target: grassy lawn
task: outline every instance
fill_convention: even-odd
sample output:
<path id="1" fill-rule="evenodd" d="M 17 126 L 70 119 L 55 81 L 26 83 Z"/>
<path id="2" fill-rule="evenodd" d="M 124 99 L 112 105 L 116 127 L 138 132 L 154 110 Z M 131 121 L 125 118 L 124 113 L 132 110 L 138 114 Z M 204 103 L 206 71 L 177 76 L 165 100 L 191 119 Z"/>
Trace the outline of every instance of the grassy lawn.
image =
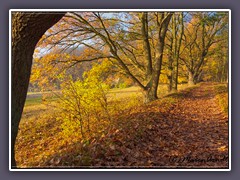
<path id="1" fill-rule="evenodd" d="M 27 98 L 25 103 L 25 107 L 38 105 L 42 103 L 42 97 L 29 97 L 31 98 Z"/>

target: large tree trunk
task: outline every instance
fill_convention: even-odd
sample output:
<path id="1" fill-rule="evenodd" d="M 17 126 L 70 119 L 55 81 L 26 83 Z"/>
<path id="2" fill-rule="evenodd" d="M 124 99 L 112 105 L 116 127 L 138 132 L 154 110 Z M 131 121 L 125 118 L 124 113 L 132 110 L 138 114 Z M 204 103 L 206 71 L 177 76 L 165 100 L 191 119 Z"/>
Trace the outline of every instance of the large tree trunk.
<path id="1" fill-rule="evenodd" d="M 157 92 L 161 71 L 163 54 L 165 38 L 169 23 L 173 14 L 174 13 L 169 13 L 171 14 L 167 14 L 164 19 L 164 14 L 160 14 L 162 19 L 161 23 L 157 22 L 158 24 L 158 38 L 156 47 L 156 51 L 155 64 L 154 62 L 152 66 L 147 65 L 150 70 L 147 70 L 147 77 L 150 77 L 150 79 L 145 87 L 144 86 L 140 86 L 143 90 L 144 98 L 144 102 L 147 103 L 157 99 L 158 98 L 157 93 Z M 145 28 L 147 27 L 147 24 L 145 24 L 142 30 L 142 33 L 145 34 L 145 39 L 144 45 L 146 50 L 148 50 L 148 55 L 146 52 L 145 56 L 148 61 L 149 65 L 149 62 L 152 63 L 152 59 L 150 58 L 150 54 L 151 52 L 148 46 L 148 41 L 146 38 L 147 36 Z M 146 16 L 145 19 L 143 17 L 143 22 L 146 21 Z"/>
<path id="2" fill-rule="evenodd" d="M 144 103 L 147 103 L 155 100 L 158 99 L 157 92 L 159 82 L 160 70 L 159 71 L 153 70 L 152 77 L 150 81 L 147 85 L 144 90 Z"/>
<path id="3" fill-rule="evenodd" d="M 189 86 L 194 85 L 195 85 L 194 75 L 190 70 L 188 73 L 188 85 L 191 85 Z"/>
<path id="4" fill-rule="evenodd" d="M 153 70 L 152 71 L 151 79 L 147 85 L 144 92 L 145 92 L 145 103 L 150 102 L 157 99 L 157 91 L 160 77 L 162 64 L 163 53 L 165 42 L 165 38 L 169 23 L 173 14 L 174 13 L 169 13 L 162 22 L 161 25 L 159 23 L 159 35 L 156 47 L 157 48 L 156 55 L 156 59 Z M 163 14 L 162 17 L 163 19 Z"/>
<path id="5" fill-rule="evenodd" d="M 44 33 L 48 29 L 57 22 L 63 17 L 64 13 L 42 13 L 20 12 L 13 12 L 12 15 L 12 59 L 12 63 L 11 96 L 11 158 L 11 167 L 16 169 L 15 152 L 15 143 L 18 132 L 19 123 L 21 118 L 22 113 L 26 97 L 29 81 L 31 70 L 33 52 L 37 43 Z"/>
<path id="6" fill-rule="evenodd" d="M 158 98 L 157 95 L 157 88 L 152 88 L 154 87 L 144 90 L 144 103 L 146 103 L 156 100 Z"/>

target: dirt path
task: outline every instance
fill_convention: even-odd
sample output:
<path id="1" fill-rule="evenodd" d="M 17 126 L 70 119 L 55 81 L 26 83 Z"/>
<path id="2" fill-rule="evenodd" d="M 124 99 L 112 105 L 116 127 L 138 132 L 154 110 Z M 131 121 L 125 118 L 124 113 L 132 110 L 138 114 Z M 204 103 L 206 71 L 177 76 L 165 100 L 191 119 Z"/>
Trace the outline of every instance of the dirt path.
<path id="1" fill-rule="evenodd" d="M 210 84 L 204 84 L 190 91 L 185 92 L 179 97 L 179 101 L 171 108 L 170 113 L 165 115 L 164 120 L 168 125 L 164 127 L 159 127 L 159 129 L 155 135 L 157 141 L 153 142 L 156 149 L 153 153 L 153 164 L 157 165 L 185 167 L 194 166 L 202 167 L 211 166 L 222 167 L 227 166 L 228 162 L 227 155 L 228 157 L 228 117 L 224 116 L 215 101 L 213 86 Z M 159 162 L 164 159 L 164 163 L 159 163 Z M 159 120 L 159 124 L 161 124 L 161 120 Z M 160 146 L 155 146 L 160 143 Z"/>
<path id="2" fill-rule="evenodd" d="M 225 116 L 217 105 L 214 96 L 214 90 L 212 84 L 201 84 L 200 86 L 177 95 L 172 96 L 177 99 L 177 103 L 174 103 L 168 111 L 162 111 L 163 107 L 159 107 L 158 111 L 150 111 L 157 106 L 154 102 L 149 108 L 147 116 L 151 124 L 146 129 L 143 136 L 133 140 L 129 138 L 129 141 L 114 147 L 114 152 L 118 151 L 122 153 L 119 157 L 113 156 L 112 158 L 107 154 L 105 159 L 99 159 L 99 166 L 105 166 L 144 167 L 179 168 L 189 168 L 193 167 L 198 168 L 228 168 L 228 117 Z M 137 113 L 134 118 L 139 118 L 146 117 L 146 115 L 142 113 Z"/>

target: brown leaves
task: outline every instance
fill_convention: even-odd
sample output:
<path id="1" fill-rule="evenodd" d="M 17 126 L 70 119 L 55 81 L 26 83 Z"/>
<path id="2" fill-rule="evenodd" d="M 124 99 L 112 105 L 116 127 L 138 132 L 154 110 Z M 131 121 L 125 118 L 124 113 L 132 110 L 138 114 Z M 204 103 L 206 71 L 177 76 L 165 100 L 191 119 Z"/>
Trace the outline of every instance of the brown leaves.
<path id="1" fill-rule="evenodd" d="M 117 167 L 120 163 L 123 166 L 144 166 L 151 167 L 155 166 L 168 167 L 227 167 L 228 145 L 227 147 L 228 139 L 227 126 L 221 121 L 226 121 L 222 116 L 212 100 L 212 89 L 205 85 L 205 86 L 194 89 L 189 93 L 183 92 L 185 97 L 183 100 L 171 105 L 167 108 L 161 104 L 160 100 L 141 107 L 135 111 L 136 113 L 131 113 L 125 115 L 129 122 L 127 127 L 121 125 L 122 130 L 115 134 L 105 141 L 112 144 L 106 149 L 107 155 L 111 155 L 111 159 L 110 156 L 103 161 L 107 160 L 106 164 Z M 121 153 L 118 155 L 113 153 L 113 151 Z M 122 143 L 117 144 L 116 138 Z M 172 156 L 174 160 L 170 161 Z M 203 93 L 207 91 L 210 93 Z"/>
<path id="2" fill-rule="evenodd" d="M 125 110 L 118 116 L 116 115 L 110 127 L 104 131 L 87 140 L 77 139 L 72 139 L 66 143 L 58 136 L 47 134 L 49 136 L 47 140 L 43 141 L 32 139 L 27 141 L 27 144 L 23 144 L 24 140 L 23 137 L 19 138 L 18 151 L 20 153 L 20 148 L 29 147 L 33 147 L 32 151 L 25 151 L 26 154 L 18 154 L 18 160 L 24 167 L 33 165 L 42 167 L 45 166 L 56 166 L 77 167 L 81 166 L 110 167 L 161 167 L 172 168 L 176 167 L 199 168 L 228 167 L 228 130 L 227 117 L 223 116 L 212 99 L 214 98 L 214 93 L 212 88 L 206 84 L 187 92 L 182 92 L 186 98 L 167 104 L 168 97 L 153 102 L 148 104 Z M 33 161 L 33 153 L 35 156 L 35 164 L 31 164 L 29 160 Z M 47 129 L 56 132 L 60 130 Z M 40 136 L 41 131 L 35 130 L 40 134 L 36 137 Z M 51 129 L 55 126 L 47 126 Z M 27 158 L 27 162 L 23 163 Z"/>

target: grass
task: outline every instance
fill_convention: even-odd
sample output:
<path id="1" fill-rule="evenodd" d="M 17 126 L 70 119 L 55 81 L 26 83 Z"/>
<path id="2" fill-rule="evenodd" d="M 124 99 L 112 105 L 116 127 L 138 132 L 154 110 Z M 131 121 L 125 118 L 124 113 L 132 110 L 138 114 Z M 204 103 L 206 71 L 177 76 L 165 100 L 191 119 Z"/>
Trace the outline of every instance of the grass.
<path id="1" fill-rule="evenodd" d="M 140 88 L 136 86 L 131 86 L 133 87 L 123 88 L 115 88 L 110 90 L 109 93 L 109 98 L 115 96 L 118 98 L 126 98 L 130 97 L 134 95 L 139 97 L 143 97 L 142 93 Z M 54 95 L 51 96 L 51 92 L 42 92 L 44 93 L 38 92 L 29 92 L 25 104 L 25 106 L 31 106 L 38 105 L 43 103 L 42 98 L 42 94 L 46 94 L 50 95 L 51 98 L 47 98 L 51 101 L 57 100 L 58 98 Z M 158 91 L 158 96 L 161 97 L 162 97 L 168 94 L 168 86 L 165 84 L 163 84 L 159 86 Z M 190 87 L 186 84 L 182 84 L 178 85 L 178 90 L 180 91 Z"/>
<path id="2" fill-rule="evenodd" d="M 27 106 L 31 106 L 38 105 L 42 103 L 42 97 L 35 97 L 33 98 L 32 96 L 31 98 L 27 98 L 25 104 L 25 108 Z"/>
<path id="3" fill-rule="evenodd" d="M 72 151 L 69 153 L 77 155 L 81 152 L 86 152 L 86 157 L 88 159 L 85 140 L 83 142 L 76 136 L 66 139 L 63 135 L 62 137 L 61 121 L 57 121 L 55 117 L 58 112 L 53 109 L 57 99 L 58 98 L 54 97 L 49 98 L 47 102 L 42 101 L 42 97 L 38 95 L 39 96 L 28 96 L 25 105 L 23 115 L 21 120 L 19 133 L 16 144 L 16 156 L 17 164 L 21 167 L 43 166 L 50 165 L 47 163 L 54 160 L 56 152 L 60 156 L 64 156 L 65 152 Z M 136 123 L 140 125 L 137 131 L 133 131 L 131 137 L 135 135 L 139 137 L 146 127 L 146 122 L 137 118 L 140 113 L 145 113 L 151 110 L 151 111 L 158 112 L 160 106 L 166 109 L 176 102 L 176 98 L 172 96 L 166 97 L 162 97 L 168 94 L 166 85 L 162 85 L 159 89 L 159 93 L 162 98 L 149 104 L 144 106 L 140 101 L 136 102 L 136 100 L 142 100 L 142 93 L 138 87 L 133 87 L 122 89 L 112 89 L 109 93 L 109 98 L 116 96 L 118 100 L 115 104 L 121 111 L 113 117 L 117 120 L 115 123 L 115 127 L 119 128 L 120 126 L 127 131 L 133 130 Z M 78 144 L 79 148 L 71 149 L 73 144 Z M 187 87 L 187 85 L 183 85 L 178 88 L 183 89 Z M 144 118 L 151 118 L 148 115 Z M 107 134 L 110 132 L 100 132 Z M 136 105 L 140 105 L 137 108 Z"/>
<path id="4" fill-rule="evenodd" d="M 52 94 L 49 93 L 51 92 L 45 93 L 44 92 L 42 96 L 42 93 L 38 92 L 40 93 L 28 93 L 28 95 L 25 102 L 25 107 L 38 105 L 46 103 L 45 102 L 45 100 L 51 101 L 53 102 L 59 99 L 58 98 L 56 95 Z"/>

